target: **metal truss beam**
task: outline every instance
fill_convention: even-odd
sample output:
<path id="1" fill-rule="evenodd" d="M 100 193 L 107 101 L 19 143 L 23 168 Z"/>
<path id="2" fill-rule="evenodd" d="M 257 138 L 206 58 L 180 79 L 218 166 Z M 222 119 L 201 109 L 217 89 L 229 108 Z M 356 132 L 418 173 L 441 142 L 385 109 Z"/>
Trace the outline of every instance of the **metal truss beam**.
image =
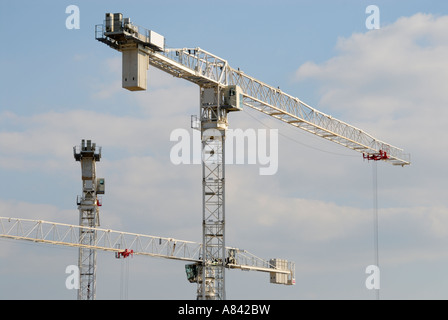
<path id="1" fill-rule="evenodd" d="M 132 233 L 99 228 L 93 228 L 61 223 L 38 220 L 0 217 L 0 238 L 30 241 L 40 243 L 112 252 L 119 253 L 132 250 L 133 254 L 137 255 L 199 263 L 203 261 L 202 257 L 203 249 L 201 243 L 170 238 Z M 225 247 L 226 257 L 226 268 L 285 274 L 294 278 L 295 263 L 289 262 L 288 268 L 280 268 L 274 265 L 268 260 L 262 259 L 245 250 L 231 247 Z M 95 232 L 97 236 L 94 243 L 88 243 L 78 236 L 81 230 Z"/>
<path id="2" fill-rule="evenodd" d="M 401 149 L 377 139 L 364 131 L 317 110 L 311 107 L 297 98 L 283 92 L 279 89 L 266 84 L 250 76 L 239 70 L 235 70 L 228 65 L 227 61 L 199 48 L 185 48 L 181 49 L 167 49 L 163 52 L 155 52 L 148 50 L 149 64 L 177 77 L 182 78 L 202 86 L 221 86 L 236 85 L 240 86 L 243 92 L 245 105 L 308 132 L 363 154 L 375 154 L 381 151 L 388 153 L 388 158 L 383 160 L 395 165 L 410 165 L 410 156 Z"/>

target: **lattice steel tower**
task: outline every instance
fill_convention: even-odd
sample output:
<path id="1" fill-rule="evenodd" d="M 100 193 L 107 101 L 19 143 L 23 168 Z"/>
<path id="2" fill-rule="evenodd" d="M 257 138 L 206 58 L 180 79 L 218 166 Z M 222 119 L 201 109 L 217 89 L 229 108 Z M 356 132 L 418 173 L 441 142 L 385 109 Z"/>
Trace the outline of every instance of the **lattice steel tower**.
<path id="1" fill-rule="evenodd" d="M 101 199 L 96 195 L 104 193 L 105 182 L 103 178 L 96 178 L 96 162 L 101 160 L 101 147 L 97 149 L 96 144 L 91 142 L 91 140 L 82 140 L 80 147 L 74 147 L 74 156 L 76 161 L 80 161 L 81 165 L 83 190 L 82 195 L 77 197 L 77 202 L 79 213 L 79 225 L 83 227 L 97 227 L 100 225 L 99 220 L 99 206 L 101 206 Z M 79 279 L 78 300 L 94 300 L 96 297 L 96 250 L 91 248 L 86 248 L 81 246 L 79 250 L 78 264 L 80 275 Z M 96 230 L 84 228 L 79 228 L 79 243 L 83 245 L 92 246 L 96 245 L 97 234 Z"/>
<path id="2" fill-rule="evenodd" d="M 225 241 L 225 139 L 228 126 L 227 115 L 229 111 L 240 111 L 239 102 L 237 98 L 238 88 L 233 86 L 200 87 L 200 110 L 202 153 L 202 189 L 203 211 L 203 263 L 200 269 L 201 276 L 198 282 L 197 299 L 213 299 L 221 300 L 225 299 L 225 266 L 226 262 Z"/>

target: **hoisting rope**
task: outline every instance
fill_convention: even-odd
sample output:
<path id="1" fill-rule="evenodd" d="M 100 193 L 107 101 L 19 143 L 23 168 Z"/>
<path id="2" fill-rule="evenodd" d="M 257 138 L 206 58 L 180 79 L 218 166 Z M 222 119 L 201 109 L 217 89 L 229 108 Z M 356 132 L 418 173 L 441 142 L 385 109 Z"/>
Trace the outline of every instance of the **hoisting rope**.
<path id="1" fill-rule="evenodd" d="M 379 269 L 379 261 L 378 238 L 378 188 L 377 165 L 377 161 L 373 161 L 372 164 L 373 191 L 373 227 L 374 255 L 374 263 Z M 379 300 L 379 289 L 375 289 L 376 297 L 377 300 Z"/>
<path id="2" fill-rule="evenodd" d="M 133 256 L 134 251 L 132 250 L 126 249 L 122 251 L 115 252 L 115 258 L 123 260 L 121 261 L 120 282 L 120 299 L 123 300 L 127 300 L 128 298 L 128 294 L 129 272 L 129 259 L 125 259 L 131 256 Z M 120 248 L 120 245 L 117 245 L 117 248 Z"/>
<path id="3" fill-rule="evenodd" d="M 283 137 L 292 141 L 305 147 L 329 154 L 346 157 L 358 157 L 354 155 L 344 154 L 343 154 L 326 150 L 322 149 L 323 148 L 318 148 L 309 144 L 307 144 L 292 137 L 292 135 L 290 136 L 281 132 L 277 133 Z M 269 129 L 273 129 L 273 128 L 257 118 L 251 114 L 248 110 L 248 108 L 242 110 L 253 119 L 261 124 L 265 127 Z M 280 122 L 280 123 L 285 124 L 285 128 L 286 128 L 286 124 L 284 122 Z M 296 132 L 300 132 L 302 131 L 298 131 Z M 295 137 L 295 132 L 294 135 Z"/>
<path id="4" fill-rule="evenodd" d="M 120 299 L 123 300 L 127 300 L 128 298 L 128 292 L 129 272 L 129 259 L 122 259 L 121 264 L 120 286 Z"/>

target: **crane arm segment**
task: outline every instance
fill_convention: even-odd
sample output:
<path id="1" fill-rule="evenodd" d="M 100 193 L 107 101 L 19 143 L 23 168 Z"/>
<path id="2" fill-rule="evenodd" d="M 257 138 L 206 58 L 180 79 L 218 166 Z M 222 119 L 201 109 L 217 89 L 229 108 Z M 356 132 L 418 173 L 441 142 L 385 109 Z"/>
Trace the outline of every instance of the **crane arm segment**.
<path id="1" fill-rule="evenodd" d="M 183 78 L 199 85 L 203 86 L 222 85 L 220 86 L 238 85 L 243 91 L 243 104 L 249 107 L 320 137 L 367 155 L 373 155 L 386 152 L 387 156 L 382 159 L 395 165 L 410 165 L 409 155 L 405 154 L 403 150 L 375 138 L 371 135 L 362 130 L 315 109 L 298 99 L 280 90 L 264 83 L 238 70 L 231 68 L 226 61 L 214 55 L 199 48 L 190 49 L 184 48 L 182 49 L 167 49 L 163 52 L 149 52 L 149 63 L 153 66 L 165 71 L 177 77 Z"/>
<path id="2" fill-rule="evenodd" d="M 129 253 L 147 256 L 201 263 L 202 244 L 190 241 L 118 231 L 107 229 L 89 227 L 38 220 L 0 217 L 0 238 L 5 238 L 30 241 L 41 243 L 93 249 L 114 252 L 118 254 Z M 273 262 L 259 258 L 245 250 L 236 248 L 226 247 L 227 256 L 226 261 L 226 267 L 232 269 L 250 270 L 273 273 L 285 274 L 293 279 L 295 266 L 293 262 L 288 262 L 283 265 L 279 265 Z M 89 244 L 83 243 L 79 236 L 81 228 L 86 235 L 86 231 L 97 232 L 96 243 Z"/>
<path id="3" fill-rule="evenodd" d="M 143 255 L 196 262 L 200 262 L 199 255 L 201 251 L 202 244 L 189 241 L 131 233 L 99 228 L 89 227 L 37 220 L 0 217 L 0 237 L 21 240 L 26 240 L 36 242 L 75 247 L 81 247 L 106 251 L 117 252 L 116 253 L 133 250 L 133 254 L 139 255 Z M 96 243 L 87 244 L 81 240 L 79 236 L 81 230 L 83 230 L 85 235 L 89 231 L 97 233 Z"/>
<path id="4" fill-rule="evenodd" d="M 375 138 L 364 131 L 332 117 L 311 107 L 297 98 L 285 93 L 250 76 L 239 70 L 232 69 L 227 61 L 200 48 L 182 48 L 178 49 L 166 48 L 162 44 L 155 48 L 147 36 L 152 32 L 141 27 L 129 24 L 121 28 L 118 33 L 108 33 L 105 24 L 96 26 L 96 39 L 119 51 L 125 50 L 131 46 L 137 47 L 148 56 L 149 64 L 174 76 L 188 80 L 202 87 L 224 87 L 235 84 L 241 88 L 243 97 L 243 104 L 303 130 L 361 153 L 368 159 L 376 158 L 401 166 L 410 164 L 409 154 L 405 154 L 403 150 Z M 385 156 L 375 157 L 380 154 Z M 131 30 L 126 26 L 132 26 Z"/>
<path id="5" fill-rule="evenodd" d="M 386 152 L 387 156 L 384 160 L 394 165 L 410 165 L 409 155 L 405 154 L 403 150 L 375 138 L 361 129 L 357 128 L 311 107 L 297 98 L 283 92 L 279 88 L 275 88 L 264 83 L 237 70 L 231 69 L 229 83 L 241 87 L 244 94 L 243 104 L 257 110 L 277 119 L 301 129 L 310 133 L 366 155 L 374 155 Z"/>

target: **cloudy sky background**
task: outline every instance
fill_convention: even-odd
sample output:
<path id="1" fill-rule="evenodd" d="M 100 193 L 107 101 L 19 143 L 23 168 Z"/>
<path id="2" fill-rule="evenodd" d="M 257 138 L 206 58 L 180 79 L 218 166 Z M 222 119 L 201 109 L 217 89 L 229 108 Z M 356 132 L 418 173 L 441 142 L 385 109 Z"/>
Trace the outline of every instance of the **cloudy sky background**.
<path id="1" fill-rule="evenodd" d="M 35 219 L 78 224 L 76 197 L 82 190 L 80 164 L 74 160 L 72 147 L 89 138 L 102 147 L 102 159 L 97 165 L 97 175 L 106 178 L 106 192 L 100 214 L 101 227 L 111 229 L 201 242 L 201 165 L 172 165 L 170 132 L 181 127 L 190 131 L 190 116 L 199 112 L 198 87 L 150 67 L 147 92 L 130 92 L 121 88 L 121 54 L 94 40 L 94 25 L 103 22 L 105 12 L 121 12 L 135 23 L 164 35 L 168 47 L 200 47 L 227 60 L 231 66 L 289 93 L 321 111 L 338 118 L 410 153 L 412 166 L 401 168 L 378 162 L 379 254 L 382 299 L 446 299 L 448 252 L 447 158 L 446 135 L 448 92 L 448 5 L 439 1 L 287 1 L 229 1 L 224 5 L 207 1 L 134 1 L 126 6 L 120 1 L 17 1 L 0 3 L 0 28 L 9 32 L 1 50 L 0 133 L 0 216 Z M 226 170 L 226 245 L 245 249 L 263 258 L 281 257 L 296 262 L 296 286 L 270 285 L 267 273 L 227 271 L 227 299 L 375 299 L 375 293 L 365 288 L 366 267 L 374 263 L 372 163 L 364 161 L 360 155 L 247 108 L 229 116 L 230 128 L 279 129 L 279 171 L 273 176 L 260 176 L 258 165 L 227 165 Z M 0 299 L 76 299 L 76 292 L 65 289 L 65 267 L 77 263 L 77 249 L 0 239 Z M 182 262 L 143 257 L 117 261 L 111 253 L 98 252 L 97 299 L 119 299 L 122 263 L 129 263 L 129 299 L 196 299 L 196 286 L 187 282 Z M 81 16 L 79 31 L 65 28 L 67 5 L 78 4 Z M 372 3 L 380 8 L 380 30 L 367 30 L 365 8 Z"/>

